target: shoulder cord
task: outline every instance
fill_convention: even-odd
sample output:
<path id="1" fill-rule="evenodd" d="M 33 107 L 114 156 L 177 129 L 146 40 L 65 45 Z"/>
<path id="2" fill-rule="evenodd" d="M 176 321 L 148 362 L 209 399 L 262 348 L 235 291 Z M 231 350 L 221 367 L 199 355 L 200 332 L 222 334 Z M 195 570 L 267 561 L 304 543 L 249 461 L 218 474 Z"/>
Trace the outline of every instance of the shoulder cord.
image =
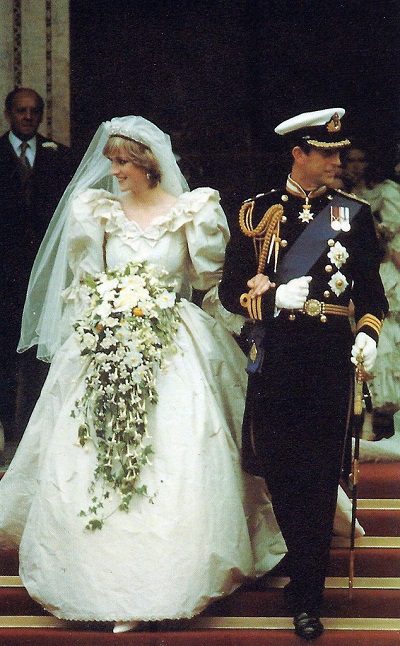
<path id="1" fill-rule="evenodd" d="M 258 254 L 256 248 L 256 256 L 258 256 L 258 266 L 257 273 L 263 273 L 264 271 L 268 252 L 273 234 L 275 237 L 275 265 L 280 244 L 280 223 L 283 212 L 283 206 L 279 204 L 272 205 L 264 214 L 261 220 L 257 226 L 253 229 L 252 222 L 252 216 L 254 205 L 254 201 L 246 202 L 241 206 L 239 213 L 239 222 L 240 228 L 243 234 L 254 239 L 254 243 L 259 242 L 261 248 Z"/>

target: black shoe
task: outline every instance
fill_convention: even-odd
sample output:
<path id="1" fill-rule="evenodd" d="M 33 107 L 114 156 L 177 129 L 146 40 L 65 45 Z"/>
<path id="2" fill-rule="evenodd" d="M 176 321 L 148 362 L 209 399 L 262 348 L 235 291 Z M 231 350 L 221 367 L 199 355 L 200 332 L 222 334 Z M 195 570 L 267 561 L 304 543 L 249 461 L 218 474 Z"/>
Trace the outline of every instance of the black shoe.
<path id="1" fill-rule="evenodd" d="M 301 638 L 306 640 L 310 640 L 315 639 L 321 635 L 324 630 L 324 628 L 319 618 L 310 614 L 306 612 L 303 612 L 296 615 L 293 621 L 295 628 L 295 633 Z"/>

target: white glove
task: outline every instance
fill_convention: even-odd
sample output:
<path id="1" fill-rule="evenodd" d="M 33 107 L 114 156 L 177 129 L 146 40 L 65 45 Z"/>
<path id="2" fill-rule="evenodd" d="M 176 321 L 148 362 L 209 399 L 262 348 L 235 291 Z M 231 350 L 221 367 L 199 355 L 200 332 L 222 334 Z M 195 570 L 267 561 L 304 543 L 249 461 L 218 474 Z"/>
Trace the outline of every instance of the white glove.
<path id="1" fill-rule="evenodd" d="M 277 288 L 275 302 L 276 308 L 281 309 L 301 309 L 307 299 L 309 291 L 309 284 L 312 279 L 312 276 L 303 276 L 291 280 L 286 284 L 282 284 Z"/>
<path id="2" fill-rule="evenodd" d="M 371 372 L 374 365 L 377 353 L 377 343 L 369 336 L 363 332 L 359 332 L 356 337 L 352 348 L 351 355 L 352 355 L 351 360 L 354 365 L 362 363 L 364 368 L 367 372 Z"/>

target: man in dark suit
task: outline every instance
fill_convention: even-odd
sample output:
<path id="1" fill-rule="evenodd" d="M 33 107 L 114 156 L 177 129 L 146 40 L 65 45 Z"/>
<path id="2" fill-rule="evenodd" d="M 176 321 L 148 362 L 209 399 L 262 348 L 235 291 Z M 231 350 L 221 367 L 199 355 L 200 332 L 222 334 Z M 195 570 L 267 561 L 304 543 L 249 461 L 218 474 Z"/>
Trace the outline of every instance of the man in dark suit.
<path id="1" fill-rule="evenodd" d="M 291 172 L 278 188 L 244 201 L 227 248 L 223 277 L 219 287 L 221 302 L 230 311 L 247 315 L 250 327 L 249 379 L 243 430 L 243 467 L 266 478 L 277 519 L 288 548 L 286 559 L 290 581 L 285 590 L 285 599 L 293 615 L 296 634 L 306 640 L 317 638 L 324 631 L 320 619 L 326 570 L 328 562 L 336 500 L 351 397 L 353 374 L 352 363 L 363 363 L 365 371 L 371 372 L 376 354 L 376 346 L 387 304 L 379 274 L 380 253 L 370 208 L 366 202 L 329 187 L 340 165 L 340 151 L 351 144 L 341 131 L 342 108 L 336 108 L 301 114 L 280 124 L 275 131 L 282 136 L 292 157 Z M 355 307 L 356 338 L 353 338 L 349 317 L 350 299 Z"/>
<path id="2" fill-rule="evenodd" d="M 37 132 L 43 117 L 44 102 L 35 90 L 28 88 L 15 88 L 5 99 L 5 114 L 11 129 L 0 137 L 0 211 L 1 215 L 0 258 L 1 275 L 0 292 L 0 332 L 1 344 L 0 367 L 0 418 L 5 428 L 6 438 L 19 439 L 39 393 L 45 376 L 44 364 L 40 364 L 29 351 L 18 357 L 16 351 L 20 330 L 23 306 L 31 268 L 42 239 L 53 212 L 71 175 L 72 162 L 69 148 L 43 137 Z"/>

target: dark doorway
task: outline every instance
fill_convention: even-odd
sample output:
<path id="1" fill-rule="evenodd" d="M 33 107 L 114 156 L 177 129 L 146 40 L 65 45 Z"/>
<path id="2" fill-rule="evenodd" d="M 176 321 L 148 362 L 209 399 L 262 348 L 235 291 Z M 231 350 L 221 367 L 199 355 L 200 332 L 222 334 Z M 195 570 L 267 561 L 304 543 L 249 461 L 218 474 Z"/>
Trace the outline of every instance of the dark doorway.
<path id="1" fill-rule="evenodd" d="M 141 114 L 169 132 L 191 186 L 210 185 L 220 190 L 224 204 L 230 211 L 246 196 L 270 188 L 282 169 L 273 128 L 280 121 L 299 112 L 340 105 L 347 109 L 346 121 L 351 131 L 371 139 L 383 157 L 391 160 L 398 135 L 398 82 L 399 2 L 393 1 L 378 3 L 355 1 L 336 2 L 253 0 L 162 0 L 71 0 L 72 139 L 75 150 L 82 152 L 100 122 L 113 116 Z"/>

